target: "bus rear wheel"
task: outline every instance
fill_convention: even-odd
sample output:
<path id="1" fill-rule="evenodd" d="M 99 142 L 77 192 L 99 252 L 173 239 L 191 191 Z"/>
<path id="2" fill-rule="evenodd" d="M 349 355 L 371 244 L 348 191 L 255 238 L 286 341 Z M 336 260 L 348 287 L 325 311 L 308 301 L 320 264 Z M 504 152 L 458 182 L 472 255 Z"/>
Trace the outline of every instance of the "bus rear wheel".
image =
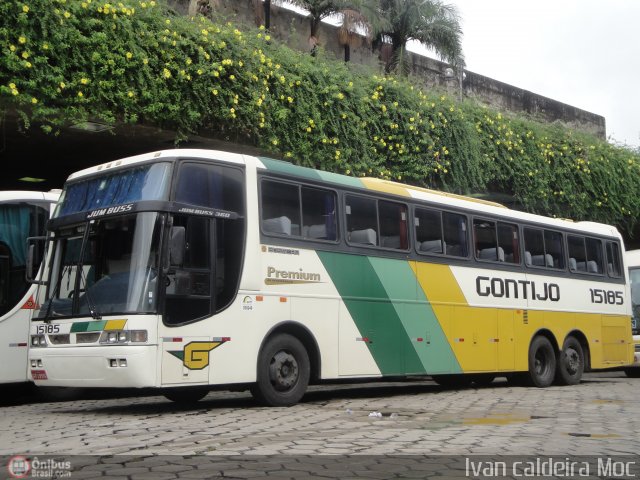
<path id="1" fill-rule="evenodd" d="M 574 337 L 568 337 L 565 341 L 557 362 L 557 369 L 555 379 L 557 384 L 564 385 L 575 385 L 579 383 L 582 377 L 584 370 L 584 355 L 582 347 L 578 340 Z"/>
<path id="2" fill-rule="evenodd" d="M 261 403 L 268 406 L 290 406 L 295 404 L 303 397 L 310 378 L 310 364 L 308 354 L 302 343 L 292 335 L 286 334 L 278 334 L 268 340 L 261 350 L 258 358 L 257 375 L 257 381 L 251 388 L 252 395 Z"/>
<path id="3" fill-rule="evenodd" d="M 529 380 L 532 385 L 541 388 L 550 386 L 554 380 L 556 371 L 556 358 L 554 348 L 550 341 L 545 336 L 538 336 L 533 339 L 530 346 L 528 359 L 529 365 Z"/>
<path id="4" fill-rule="evenodd" d="M 632 378 L 640 378 L 640 367 L 635 367 L 633 368 L 625 368 L 624 371 L 627 377 Z"/>

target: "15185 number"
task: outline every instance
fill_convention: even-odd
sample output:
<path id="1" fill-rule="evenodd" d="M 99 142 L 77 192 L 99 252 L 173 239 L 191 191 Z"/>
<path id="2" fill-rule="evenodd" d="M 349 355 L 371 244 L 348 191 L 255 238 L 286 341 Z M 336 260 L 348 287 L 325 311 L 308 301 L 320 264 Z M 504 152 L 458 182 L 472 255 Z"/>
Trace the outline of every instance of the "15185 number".
<path id="1" fill-rule="evenodd" d="M 617 291 L 612 291 L 600 289 L 590 289 L 591 298 L 591 302 L 597 304 L 623 305 L 624 301 L 623 292 Z"/>

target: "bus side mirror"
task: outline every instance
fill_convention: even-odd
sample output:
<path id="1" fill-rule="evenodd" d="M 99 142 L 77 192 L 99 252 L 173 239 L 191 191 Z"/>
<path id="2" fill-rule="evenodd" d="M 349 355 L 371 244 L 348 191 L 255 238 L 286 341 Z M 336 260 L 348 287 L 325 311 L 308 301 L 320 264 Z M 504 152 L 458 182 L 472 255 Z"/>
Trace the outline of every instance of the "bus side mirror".
<path id="1" fill-rule="evenodd" d="M 41 285 L 47 285 L 46 281 L 36 279 L 41 264 L 43 260 L 44 244 L 46 237 L 41 236 L 39 237 L 27 237 L 27 253 L 25 275 L 26 281 L 29 283 Z"/>
<path id="2" fill-rule="evenodd" d="M 169 262 L 171 267 L 181 267 L 184 261 L 185 239 L 185 227 L 179 226 L 173 226 L 170 231 L 169 248 Z"/>

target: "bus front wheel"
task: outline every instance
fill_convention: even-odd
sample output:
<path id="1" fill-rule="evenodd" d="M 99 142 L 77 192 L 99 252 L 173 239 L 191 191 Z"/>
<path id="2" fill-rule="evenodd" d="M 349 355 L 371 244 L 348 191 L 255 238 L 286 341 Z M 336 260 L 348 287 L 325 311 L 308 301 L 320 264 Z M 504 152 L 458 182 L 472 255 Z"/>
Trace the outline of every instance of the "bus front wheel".
<path id="1" fill-rule="evenodd" d="M 529 363 L 529 377 L 530 383 L 534 386 L 542 388 L 550 386 L 554 379 L 556 371 L 556 360 L 554 348 L 550 341 L 545 336 L 538 336 L 533 339 L 530 346 L 528 359 Z"/>
<path id="2" fill-rule="evenodd" d="M 565 341 L 557 363 L 556 382 L 561 385 L 575 385 L 579 383 L 582 377 L 584 370 L 584 355 L 582 347 L 578 340 L 574 337 L 568 337 Z"/>
<path id="3" fill-rule="evenodd" d="M 278 334 L 268 340 L 261 350 L 258 358 L 257 375 L 257 382 L 252 386 L 251 391 L 253 395 L 259 402 L 268 406 L 290 406 L 296 404 L 304 394 L 310 378 L 310 363 L 306 349 L 298 339 L 288 334 Z"/>

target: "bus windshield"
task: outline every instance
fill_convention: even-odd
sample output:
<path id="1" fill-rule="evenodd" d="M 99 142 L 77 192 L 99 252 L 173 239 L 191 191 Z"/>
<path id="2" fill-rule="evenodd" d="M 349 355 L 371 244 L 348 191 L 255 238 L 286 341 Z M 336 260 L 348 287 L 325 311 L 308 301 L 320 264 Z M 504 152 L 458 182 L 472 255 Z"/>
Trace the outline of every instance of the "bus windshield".
<path id="1" fill-rule="evenodd" d="M 92 178 L 69 184 L 65 189 L 63 196 L 54 214 L 54 218 L 87 211 L 143 200 L 167 200 L 171 163 L 163 162 L 144 165 L 133 168 L 115 171 L 108 175 Z"/>
<path id="2" fill-rule="evenodd" d="M 144 212 L 95 221 L 72 228 L 65 228 L 55 233 L 51 263 L 51 271 L 46 299 L 36 317 L 40 319 L 55 317 L 78 316 L 91 316 L 97 319 L 104 315 L 130 313 L 155 313 L 157 309 L 157 286 L 160 242 L 163 217 L 156 212 Z"/>

